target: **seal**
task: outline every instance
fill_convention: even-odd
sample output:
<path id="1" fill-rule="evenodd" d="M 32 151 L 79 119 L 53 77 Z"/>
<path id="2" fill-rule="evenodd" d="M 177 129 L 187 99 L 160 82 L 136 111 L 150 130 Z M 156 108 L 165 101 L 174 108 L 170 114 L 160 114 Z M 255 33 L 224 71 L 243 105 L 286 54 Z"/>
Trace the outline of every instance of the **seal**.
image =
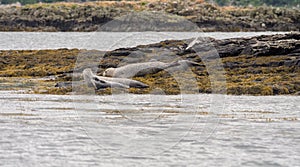
<path id="1" fill-rule="evenodd" d="M 179 66 L 183 65 L 192 66 L 199 65 L 200 67 L 200 64 L 198 63 L 186 60 L 184 60 L 174 61 L 170 63 L 166 63 L 158 61 L 153 61 L 152 59 L 152 61 L 140 63 L 134 63 L 125 65 L 120 67 L 114 68 L 110 68 L 106 69 L 103 73 L 103 76 L 109 77 L 124 78 L 130 78 L 134 76 L 142 77 L 148 74 L 154 74 L 171 67 Z"/>
<path id="2" fill-rule="evenodd" d="M 150 61 L 152 62 L 134 63 L 125 65 L 120 67 L 114 68 L 110 68 L 106 69 L 103 73 L 103 76 L 109 77 L 113 77 L 128 78 L 135 76 L 144 76 L 148 74 L 151 74 L 156 73 L 165 69 L 170 66 L 166 63 L 157 61 Z"/>
<path id="3" fill-rule="evenodd" d="M 187 47 L 184 49 L 187 50 L 200 43 L 199 38 L 198 36 L 197 38 L 196 38 L 192 41 L 191 41 Z"/>
<path id="4" fill-rule="evenodd" d="M 69 82 L 71 81 L 66 81 L 68 82 L 59 82 L 55 84 L 55 87 L 59 88 L 63 88 L 75 86 L 76 84 L 76 86 L 84 84 L 83 82 L 75 81 Z"/>
<path id="5" fill-rule="evenodd" d="M 131 88 L 129 87 L 138 88 L 145 88 L 149 87 L 149 86 L 141 82 L 134 80 L 123 78 L 114 78 L 99 76 L 95 75 L 90 68 L 86 68 L 88 69 L 83 70 L 83 75 L 84 81 L 89 85 L 87 86 L 93 87 L 98 90 L 98 89 L 102 89 L 110 87 L 113 88 Z"/>

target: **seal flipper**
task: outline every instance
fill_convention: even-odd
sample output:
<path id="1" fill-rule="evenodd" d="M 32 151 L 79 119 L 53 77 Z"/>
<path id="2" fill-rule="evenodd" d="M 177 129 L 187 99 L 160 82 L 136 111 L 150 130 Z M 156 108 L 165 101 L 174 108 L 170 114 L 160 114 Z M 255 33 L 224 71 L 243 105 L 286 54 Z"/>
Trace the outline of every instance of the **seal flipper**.
<path id="1" fill-rule="evenodd" d="M 121 83 L 111 81 L 107 81 L 100 79 L 97 77 L 93 77 L 93 81 L 94 85 L 97 90 L 100 89 L 111 87 L 112 88 L 128 88 L 130 87 Z"/>
<path id="2" fill-rule="evenodd" d="M 130 82 L 129 87 L 140 88 L 147 88 L 150 87 L 146 84 L 142 83 L 138 81 L 134 82 Z"/>

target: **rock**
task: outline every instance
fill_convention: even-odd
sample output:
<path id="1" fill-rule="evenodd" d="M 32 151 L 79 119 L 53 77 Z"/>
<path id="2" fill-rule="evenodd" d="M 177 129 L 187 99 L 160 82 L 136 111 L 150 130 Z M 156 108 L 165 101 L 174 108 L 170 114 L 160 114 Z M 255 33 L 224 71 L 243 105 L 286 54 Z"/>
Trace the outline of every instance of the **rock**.
<path id="1" fill-rule="evenodd" d="M 273 55 L 271 56 L 280 55 L 300 55 L 300 33 L 291 33 L 289 34 L 264 36 L 248 38 L 241 38 L 221 40 L 218 40 L 214 42 L 215 47 L 219 53 L 220 57 L 224 57 L 244 55 L 263 56 Z"/>
<path id="2" fill-rule="evenodd" d="M 179 84 L 194 79 L 197 83 L 199 92 L 204 93 L 208 93 L 215 92 L 211 86 L 211 79 L 217 79 L 216 88 L 220 82 L 226 82 L 227 89 L 227 93 L 237 95 L 241 94 L 262 95 L 299 94 L 300 88 L 300 47 L 299 43 L 300 37 L 300 33 L 288 33 L 290 34 L 261 36 L 249 38 L 238 38 L 222 40 L 209 39 L 207 41 L 213 45 L 220 54 L 220 57 L 209 57 L 211 48 L 204 44 L 205 40 L 195 45 L 203 51 L 199 55 L 191 49 L 186 49 L 193 40 L 189 39 L 185 40 L 170 40 L 164 41 L 154 44 L 145 45 L 129 48 L 123 48 L 107 52 L 103 58 L 104 52 L 85 52 L 84 61 L 80 63 L 74 68 L 77 59 L 76 55 L 84 53 L 83 51 L 74 49 L 27 51 L 0 51 L 0 76 L 5 77 L 37 77 L 41 78 L 46 76 L 59 75 L 54 81 L 47 81 L 47 85 L 51 82 L 56 82 L 56 89 L 54 86 L 52 93 L 62 92 L 62 94 L 72 90 L 71 85 L 77 82 L 70 82 L 71 80 L 82 81 L 81 74 L 82 70 L 86 68 L 92 68 L 100 74 L 107 68 L 121 66 L 137 62 L 150 61 L 153 59 L 167 63 L 178 60 L 188 60 L 196 62 L 200 64 L 200 66 L 191 67 L 187 70 L 177 71 L 170 73 L 170 71 L 161 71 L 155 74 L 151 74 L 141 77 L 133 78 L 149 85 L 149 88 L 142 90 L 130 90 L 131 93 L 151 93 L 152 88 L 158 88 L 168 94 L 177 94 L 181 92 Z M 215 66 L 215 59 L 220 60 L 220 66 Z M 226 76 L 226 81 L 221 78 L 218 74 Z M 180 77 L 174 78 L 174 74 L 179 74 Z M 178 79 L 182 80 L 184 82 L 178 82 Z M 213 74 L 219 71 L 222 73 Z M 187 73 L 189 71 L 193 73 Z"/>
<path id="3" fill-rule="evenodd" d="M 300 28 L 300 9 L 276 8 L 276 13 L 274 7 L 261 7 L 243 8 L 237 7 L 230 9 L 218 6 L 208 3 L 189 0 L 185 1 L 181 0 L 175 2 L 170 0 L 161 2 L 159 1 L 149 2 L 148 6 L 138 1 L 115 1 L 111 3 L 101 2 L 90 2 L 78 4 L 74 3 L 61 4 L 57 3 L 44 5 L 44 4 L 29 5 L 18 7 L 1 7 L 0 14 L 0 31 L 90 31 L 97 31 L 103 25 L 113 20 L 117 21 L 117 19 L 131 12 L 138 11 L 153 11 L 156 13 L 168 13 L 172 15 L 178 15 L 198 26 L 201 31 L 298 31 Z M 137 23 L 143 27 L 138 27 L 138 30 L 149 30 L 156 31 L 158 27 L 152 26 L 151 17 L 131 17 L 130 23 Z M 170 17 L 163 16 L 159 14 L 155 16 L 156 20 L 164 24 L 168 24 L 170 26 L 163 26 L 158 29 L 167 31 L 169 27 L 175 24 L 187 24 L 187 22 Z M 120 28 L 111 25 L 108 31 L 117 31 L 121 28 L 127 31 L 134 31 L 135 26 L 124 24 L 126 19 L 120 21 L 118 25 L 123 24 Z M 177 26 L 177 31 L 184 27 L 186 28 L 191 26 Z M 142 22 L 146 24 L 140 24 Z"/>

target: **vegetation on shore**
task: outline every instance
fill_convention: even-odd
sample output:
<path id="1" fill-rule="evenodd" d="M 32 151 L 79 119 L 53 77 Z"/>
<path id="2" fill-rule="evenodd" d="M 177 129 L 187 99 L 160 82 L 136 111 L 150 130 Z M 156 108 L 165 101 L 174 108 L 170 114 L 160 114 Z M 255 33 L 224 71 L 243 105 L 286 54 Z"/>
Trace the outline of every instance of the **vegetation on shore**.
<path id="1" fill-rule="evenodd" d="M 295 6 L 299 5 L 299 0 L 207 0 L 207 2 L 213 2 L 223 6 L 226 5 L 246 6 L 250 5 L 257 6 L 265 5 L 276 6 Z M 45 3 L 65 2 L 69 2 L 71 1 L 61 0 L 0 0 L 0 4 L 11 4 L 19 2 L 20 3 L 23 5 L 29 4 L 40 3 L 40 2 Z M 95 1 L 97 0 L 73 0 L 73 2 L 80 2 Z M 114 0 L 115 1 L 121 1 L 119 0 Z M 140 1 L 143 2 L 147 2 L 145 1 Z M 112 0 L 108 0 L 108 1 L 112 1 Z M 130 0 L 127 0 L 127 1 L 131 1 Z M 132 1 L 134 1 L 135 0 L 131 0 Z"/>
<path id="2" fill-rule="evenodd" d="M 192 75 L 184 73 L 178 74 L 183 82 L 189 83 L 191 78 L 196 80 L 197 88 L 200 93 L 212 93 L 212 82 L 205 64 L 197 54 L 191 50 L 181 50 L 187 46 L 186 41 L 164 41 L 156 44 L 140 46 L 132 48 L 125 48 L 104 53 L 99 51 L 91 51 L 72 49 L 47 50 L 13 51 L 0 51 L 0 82 L 8 89 L 27 89 L 36 93 L 65 94 L 69 93 L 73 91 L 84 92 L 87 88 L 84 84 L 72 90 L 71 86 L 61 87 L 54 87 L 58 83 L 75 81 L 72 77 L 72 73 L 78 74 L 85 68 L 95 67 L 99 69 L 99 76 L 107 67 L 116 67 L 120 63 L 139 62 L 141 58 L 147 60 L 151 54 L 158 54 L 158 47 L 163 50 L 170 49 L 178 56 L 173 58 L 188 59 L 203 64 L 200 66 L 192 67 Z M 287 35 L 263 36 L 247 39 L 213 40 L 215 47 L 219 53 L 225 72 L 227 94 L 242 95 L 240 94 L 261 95 L 300 94 L 300 59 L 299 55 L 300 41 L 300 34 L 291 34 Z M 178 94 L 185 90 L 174 76 L 166 71 L 161 72 L 143 77 L 135 77 L 134 79 L 141 81 L 151 86 L 146 89 L 135 89 L 131 88 L 129 92 L 138 94 L 151 93 Z M 78 64 L 79 55 L 86 52 L 86 63 Z M 95 92 L 99 94 L 111 94 L 110 88 Z M 98 56 L 102 54 L 104 59 L 93 61 L 93 54 Z M 76 80 L 82 80 L 79 74 Z M 133 57 L 127 57 L 133 54 Z M 90 64 L 91 61 L 96 64 Z"/>
<path id="3" fill-rule="evenodd" d="M 256 6 L 260 6 L 264 5 L 271 6 L 282 6 L 297 7 L 298 4 L 298 8 L 300 3 L 299 0 L 214 0 L 214 2 L 218 3 L 218 4 L 223 6 L 224 5 L 242 6 L 247 6 L 251 5 Z"/>
<path id="4" fill-rule="evenodd" d="M 0 31 L 97 31 L 106 23 L 119 17 L 134 12 L 147 11 L 151 11 L 166 13 L 179 16 L 196 24 L 201 31 L 298 31 L 300 28 L 300 9 L 285 8 L 261 6 L 262 7 L 238 7 L 228 6 L 222 7 L 201 1 L 195 1 L 191 0 L 185 1 L 181 0 L 177 1 L 166 0 L 162 1 L 155 1 L 147 0 L 145 1 L 105 1 L 78 3 L 64 3 L 66 2 L 43 4 L 35 4 L 18 7 L 2 7 L 0 11 Z"/>

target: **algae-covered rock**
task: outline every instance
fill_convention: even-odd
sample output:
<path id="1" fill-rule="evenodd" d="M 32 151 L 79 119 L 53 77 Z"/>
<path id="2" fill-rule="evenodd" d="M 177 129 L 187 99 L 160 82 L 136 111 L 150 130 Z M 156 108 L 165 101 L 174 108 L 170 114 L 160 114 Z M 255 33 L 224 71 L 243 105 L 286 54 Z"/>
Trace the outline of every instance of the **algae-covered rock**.
<path id="1" fill-rule="evenodd" d="M 187 68 L 179 68 L 167 69 L 154 74 L 150 74 L 145 76 L 131 78 L 149 85 L 147 89 L 130 88 L 127 92 L 142 94 L 148 93 L 157 94 L 204 93 L 212 93 L 219 92 L 238 95 L 244 94 L 255 95 L 262 95 L 299 94 L 300 88 L 300 33 L 291 33 L 290 34 L 280 35 L 261 36 L 249 38 L 241 38 L 221 40 L 208 39 L 206 40 L 214 46 L 220 57 L 220 67 L 213 65 L 219 57 L 211 57 L 204 60 L 204 56 L 194 52 L 193 49 L 187 49 L 189 40 L 169 40 L 158 43 L 128 48 L 121 48 L 113 51 L 105 52 L 72 49 L 17 51 L 0 51 L 0 77 L 6 78 L 1 81 L 5 86 L 1 89 L 9 89 L 14 88 L 14 83 L 18 81 L 14 77 L 22 78 L 27 88 L 31 86 L 33 91 L 37 93 L 44 93 L 63 94 L 88 91 L 86 85 L 82 83 L 82 78 L 81 73 L 86 68 L 91 68 L 97 70 L 99 76 L 106 68 L 121 66 L 132 63 L 155 60 L 156 61 L 171 62 L 177 60 L 190 60 L 200 64 L 196 66 Z M 108 94 L 112 93 L 110 89 L 101 90 L 96 92 L 92 88 L 91 92 L 98 94 Z M 81 82 L 74 91 L 74 83 L 79 83 Z M 281 48 L 275 52 L 272 49 Z M 202 54 L 211 52 L 199 52 Z M 103 56 L 100 60 L 99 55 Z M 19 85 L 18 89 L 23 87 Z"/>

